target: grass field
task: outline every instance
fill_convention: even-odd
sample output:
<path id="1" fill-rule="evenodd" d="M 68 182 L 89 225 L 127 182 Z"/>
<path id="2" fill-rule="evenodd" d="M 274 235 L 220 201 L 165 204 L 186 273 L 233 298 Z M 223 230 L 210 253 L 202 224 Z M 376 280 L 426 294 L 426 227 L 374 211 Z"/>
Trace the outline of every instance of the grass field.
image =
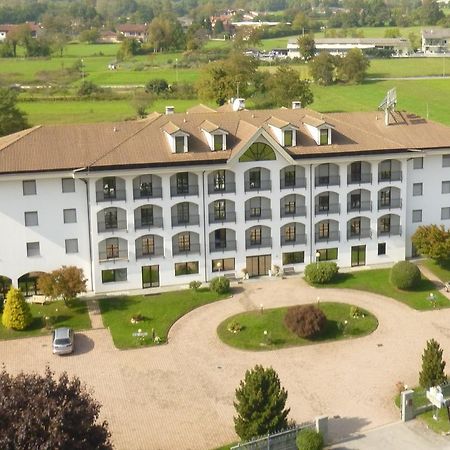
<path id="1" fill-rule="evenodd" d="M 430 259 L 428 259 L 423 262 L 423 264 L 430 270 L 444 283 L 449 282 L 450 280 L 450 261 L 447 261 L 443 263 L 439 264 L 435 261 Z"/>

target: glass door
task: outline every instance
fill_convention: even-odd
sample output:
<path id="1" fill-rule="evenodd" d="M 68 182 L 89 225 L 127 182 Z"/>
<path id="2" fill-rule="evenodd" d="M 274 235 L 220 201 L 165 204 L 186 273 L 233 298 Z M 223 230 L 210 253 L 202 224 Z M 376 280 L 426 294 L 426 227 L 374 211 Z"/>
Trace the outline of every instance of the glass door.
<path id="1" fill-rule="evenodd" d="M 145 288 L 157 287 L 160 285 L 159 282 L 159 265 L 152 265 L 150 266 L 143 266 L 142 269 L 142 287 Z"/>
<path id="2" fill-rule="evenodd" d="M 351 251 L 351 265 L 352 267 L 357 266 L 364 266 L 366 262 L 366 247 L 365 245 L 362 245 L 358 246 L 352 246 Z"/>

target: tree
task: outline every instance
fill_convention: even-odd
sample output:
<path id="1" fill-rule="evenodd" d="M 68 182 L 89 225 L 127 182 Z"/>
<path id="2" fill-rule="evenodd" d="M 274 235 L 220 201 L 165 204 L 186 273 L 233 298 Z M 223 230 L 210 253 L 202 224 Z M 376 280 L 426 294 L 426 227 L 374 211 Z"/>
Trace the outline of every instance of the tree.
<path id="1" fill-rule="evenodd" d="M 97 42 L 97 41 L 100 37 L 100 33 L 98 29 L 96 28 L 92 28 L 94 29 L 85 30 L 80 33 L 79 38 L 80 42 L 86 42 L 92 44 Z"/>
<path id="2" fill-rule="evenodd" d="M 280 66 L 275 73 L 269 78 L 268 93 L 274 105 L 289 107 L 292 101 L 297 100 L 301 101 L 302 106 L 305 107 L 313 102 L 313 94 L 311 90 L 309 81 L 300 79 L 300 73 L 296 70 L 287 66 Z"/>
<path id="3" fill-rule="evenodd" d="M 245 26 L 242 26 L 238 28 L 234 37 L 233 44 L 234 49 L 238 51 L 242 51 L 243 49 L 248 48 L 257 47 L 261 45 L 261 31 L 257 28 Z"/>
<path id="4" fill-rule="evenodd" d="M 436 340 L 432 339 L 426 342 L 427 344 L 422 356 L 422 369 L 419 374 L 419 385 L 425 389 L 428 389 L 433 386 L 437 386 L 447 381 L 447 377 L 444 372 L 446 363 L 442 360 L 443 352 L 439 344 Z"/>
<path id="5" fill-rule="evenodd" d="M 236 390 L 236 400 L 234 404 L 237 414 L 234 418 L 235 428 L 237 434 L 243 440 L 247 440 L 257 436 L 263 435 L 281 430 L 287 427 L 287 419 L 290 409 L 285 409 L 288 392 L 281 385 L 278 375 L 273 368 L 265 368 L 261 365 L 257 365 L 252 369 L 246 371 L 245 378 L 241 381 L 239 386 Z"/>
<path id="6" fill-rule="evenodd" d="M 8 32 L 7 36 L 7 40 L 11 45 L 13 50 L 14 58 L 16 54 L 17 45 L 21 45 L 25 47 L 28 54 L 28 46 L 32 39 L 31 31 L 30 27 L 26 24 L 16 26 Z"/>
<path id="7" fill-rule="evenodd" d="M 62 298 L 66 304 L 71 299 L 75 298 L 79 293 L 86 292 L 86 283 L 87 281 L 84 276 L 83 270 L 74 266 L 62 266 L 61 268 L 53 271 L 51 273 L 42 275 L 38 280 L 38 286 L 42 293 L 47 296 L 54 299 Z"/>
<path id="8" fill-rule="evenodd" d="M 159 95 L 168 91 L 169 87 L 168 82 L 164 79 L 151 79 L 146 83 L 145 88 L 146 92 L 148 92 L 152 93 L 156 95 Z"/>
<path id="9" fill-rule="evenodd" d="M 435 0 L 423 0 L 421 7 L 417 9 L 418 18 L 421 24 L 428 25 L 436 25 L 438 21 L 439 21 L 445 17 L 445 15 Z"/>
<path id="10" fill-rule="evenodd" d="M 117 53 L 117 59 L 120 61 L 138 54 L 140 50 L 141 46 L 141 44 L 138 40 L 134 39 L 129 39 L 127 38 L 123 40 L 121 45 Z"/>
<path id="11" fill-rule="evenodd" d="M 309 70 L 314 82 L 320 85 L 326 86 L 331 84 L 335 82 L 336 76 L 336 57 L 327 52 L 320 52 L 317 56 L 313 58 L 309 65 Z"/>
<path id="12" fill-rule="evenodd" d="M 0 136 L 2 136 L 22 130 L 29 127 L 25 114 L 16 107 L 18 93 L 10 89 L 4 89 L 0 88 Z"/>
<path id="13" fill-rule="evenodd" d="M 141 118 L 145 118 L 147 110 L 153 102 L 154 98 L 153 94 L 151 92 L 139 90 L 136 90 L 133 95 L 131 103 L 136 112 L 137 116 Z"/>
<path id="14" fill-rule="evenodd" d="M 306 34 L 308 35 L 300 36 L 298 39 L 298 45 L 300 54 L 302 58 L 306 61 L 308 61 L 314 57 L 315 53 L 315 45 L 314 36 L 310 34 Z"/>
<path id="15" fill-rule="evenodd" d="M 338 77 L 341 81 L 351 83 L 361 83 L 364 79 L 366 75 L 367 68 L 369 67 L 370 63 L 367 57 L 363 54 L 361 50 L 356 48 L 351 48 L 347 53 L 339 62 L 338 69 Z"/>
<path id="16" fill-rule="evenodd" d="M 419 254 L 425 255 L 439 262 L 442 262 L 450 259 L 450 232 L 442 225 L 439 226 L 435 225 L 428 225 L 426 226 L 419 226 L 411 238 L 413 244 Z"/>
<path id="17" fill-rule="evenodd" d="M 21 291 L 12 287 L 11 287 L 7 294 L 2 317 L 2 325 L 9 329 L 22 330 L 27 328 L 32 323 L 32 317 L 29 305 L 26 302 Z"/>
<path id="18" fill-rule="evenodd" d="M 419 34 L 417 33 L 412 32 L 408 34 L 408 38 L 411 45 L 411 47 L 413 51 L 417 51 L 421 46 L 421 38 Z"/>
<path id="19" fill-rule="evenodd" d="M 25 450 L 30 448 L 43 449 L 101 450 L 108 450 L 113 448 L 110 439 L 107 421 L 98 423 L 98 419 L 101 405 L 90 395 L 86 388 L 76 376 L 70 380 L 65 372 L 57 379 L 47 366 L 44 375 L 21 373 L 15 376 L 9 375 L 4 368 L 0 374 L 0 448 L 5 449 Z"/>

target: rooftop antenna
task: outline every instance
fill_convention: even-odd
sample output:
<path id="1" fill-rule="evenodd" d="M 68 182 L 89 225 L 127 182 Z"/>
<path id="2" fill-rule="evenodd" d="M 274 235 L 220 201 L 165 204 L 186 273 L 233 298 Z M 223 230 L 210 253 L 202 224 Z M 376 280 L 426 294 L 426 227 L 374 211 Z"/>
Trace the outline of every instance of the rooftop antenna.
<path id="1" fill-rule="evenodd" d="M 388 126 L 389 124 L 389 114 L 393 115 L 393 113 L 397 104 L 397 99 L 396 88 L 391 88 L 387 93 L 384 99 L 380 104 L 378 108 L 379 110 L 383 110 L 385 113 L 385 125 Z"/>

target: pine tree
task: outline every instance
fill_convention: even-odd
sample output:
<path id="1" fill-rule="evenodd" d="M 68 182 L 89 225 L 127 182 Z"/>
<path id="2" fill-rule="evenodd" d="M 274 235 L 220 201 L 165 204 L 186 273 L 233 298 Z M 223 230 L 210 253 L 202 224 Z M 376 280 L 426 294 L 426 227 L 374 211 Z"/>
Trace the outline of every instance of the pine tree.
<path id="1" fill-rule="evenodd" d="M 247 371 L 244 378 L 236 390 L 236 400 L 234 404 L 238 416 L 234 417 L 235 429 L 237 434 L 243 440 L 248 440 L 254 437 L 276 432 L 287 427 L 287 417 L 290 409 L 285 409 L 287 397 L 287 391 L 281 387 L 278 375 L 273 368 L 265 368 L 260 365 L 256 365 L 254 369 Z"/>
<path id="2" fill-rule="evenodd" d="M 32 317 L 29 305 L 26 302 L 21 291 L 12 287 L 11 287 L 7 295 L 3 310 L 2 323 L 6 328 L 18 330 L 24 330 L 32 323 Z"/>
<path id="3" fill-rule="evenodd" d="M 440 347 L 439 343 L 436 340 L 432 339 L 427 341 L 427 345 L 422 356 L 422 369 L 419 375 L 419 382 L 421 387 L 428 389 L 433 386 L 436 386 L 447 381 L 447 377 L 444 372 L 446 362 L 442 360 L 443 351 Z"/>

